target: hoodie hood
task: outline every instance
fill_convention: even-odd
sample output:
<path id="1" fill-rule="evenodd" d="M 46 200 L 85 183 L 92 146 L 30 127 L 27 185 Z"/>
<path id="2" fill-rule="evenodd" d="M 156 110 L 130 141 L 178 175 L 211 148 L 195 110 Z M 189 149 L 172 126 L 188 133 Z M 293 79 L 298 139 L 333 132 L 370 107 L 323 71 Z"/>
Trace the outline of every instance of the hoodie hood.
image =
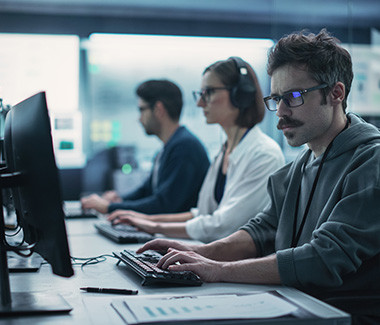
<path id="1" fill-rule="evenodd" d="M 326 160 L 332 159 L 363 144 L 367 144 L 374 141 L 380 143 L 380 133 L 377 127 L 371 124 L 366 122 L 358 116 L 352 113 L 348 113 L 347 116 L 351 123 L 350 126 L 336 137 L 329 153 Z"/>

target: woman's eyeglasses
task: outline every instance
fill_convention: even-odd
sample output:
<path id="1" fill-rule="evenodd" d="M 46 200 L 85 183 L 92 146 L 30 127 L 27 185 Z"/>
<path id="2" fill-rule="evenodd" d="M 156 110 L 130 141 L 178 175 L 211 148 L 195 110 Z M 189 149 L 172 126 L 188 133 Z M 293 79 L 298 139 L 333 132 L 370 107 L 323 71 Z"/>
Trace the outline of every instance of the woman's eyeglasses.
<path id="1" fill-rule="evenodd" d="M 218 90 L 230 90 L 230 88 L 224 87 L 209 87 L 211 88 L 207 88 L 200 90 L 202 91 L 194 91 L 192 92 L 195 102 L 197 102 L 200 100 L 202 100 L 207 103 L 210 99 L 210 96 Z"/>

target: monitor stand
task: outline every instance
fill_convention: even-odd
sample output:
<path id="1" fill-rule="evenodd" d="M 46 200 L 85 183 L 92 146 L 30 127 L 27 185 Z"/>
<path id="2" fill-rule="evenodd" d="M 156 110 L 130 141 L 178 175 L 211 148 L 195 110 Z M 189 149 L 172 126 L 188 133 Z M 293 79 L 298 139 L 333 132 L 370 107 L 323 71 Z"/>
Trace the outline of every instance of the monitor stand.
<path id="1" fill-rule="evenodd" d="M 57 294 L 41 293 L 13 292 L 11 298 L 11 303 L 6 305 L 0 305 L 0 316 L 17 316 L 37 314 L 69 313 L 73 308 L 65 301 L 63 297 Z"/>
<path id="2" fill-rule="evenodd" d="M 0 197 L 0 316 L 19 316 L 29 314 L 63 313 L 71 311 L 72 309 L 60 295 L 47 293 L 25 293 L 21 292 L 11 293 L 10 288 L 9 273 L 7 255 L 7 247 L 5 237 L 5 224 L 4 219 L 2 194 Z M 1 193 L 2 188 L 14 185 L 12 182 L 12 174 L 0 174 L 0 181 L 1 185 L 0 192 Z"/>

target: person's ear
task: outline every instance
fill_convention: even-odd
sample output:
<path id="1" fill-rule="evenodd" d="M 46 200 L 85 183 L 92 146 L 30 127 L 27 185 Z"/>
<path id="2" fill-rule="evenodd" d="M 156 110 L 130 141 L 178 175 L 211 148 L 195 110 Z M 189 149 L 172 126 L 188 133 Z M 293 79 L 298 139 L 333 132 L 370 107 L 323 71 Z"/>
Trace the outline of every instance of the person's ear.
<path id="1" fill-rule="evenodd" d="M 153 111 L 154 113 L 157 118 L 161 118 L 166 114 L 167 114 L 166 110 L 162 102 L 160 101 L 156 101 L 155 106 L 154 104 Z"/>
<path id="2" fill-rule="evenodd" d="M 345 85 L 341 82 L 337 82 L 333 87 L 331 90 L 330 95 L 331 93 L 332 103 L 334 105 L 338 105 L 342 103 L 345 98 Z"/>

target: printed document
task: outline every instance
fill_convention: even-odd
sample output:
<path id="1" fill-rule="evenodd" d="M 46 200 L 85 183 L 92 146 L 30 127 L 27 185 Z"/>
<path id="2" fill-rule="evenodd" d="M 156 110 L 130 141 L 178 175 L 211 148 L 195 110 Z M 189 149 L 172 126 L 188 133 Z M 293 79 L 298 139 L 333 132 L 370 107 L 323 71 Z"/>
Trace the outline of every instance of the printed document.
<path id="1" fill-rule="evenodd" d="M 287 315 L 297 310 L 296 306 L 273 294 L 267 292 L 263 293 L 259 293 L 239 295 L 230 294 L 226 295 L 200 296 L 189 296 L 157 298 L 155 297 L 130 297 L 122 299 L 114 300 L 111 305 L 124 320 L 128 324 L 150 323 L 174 321 L 203 320 L 246 319 L 273 318 Z"/>

